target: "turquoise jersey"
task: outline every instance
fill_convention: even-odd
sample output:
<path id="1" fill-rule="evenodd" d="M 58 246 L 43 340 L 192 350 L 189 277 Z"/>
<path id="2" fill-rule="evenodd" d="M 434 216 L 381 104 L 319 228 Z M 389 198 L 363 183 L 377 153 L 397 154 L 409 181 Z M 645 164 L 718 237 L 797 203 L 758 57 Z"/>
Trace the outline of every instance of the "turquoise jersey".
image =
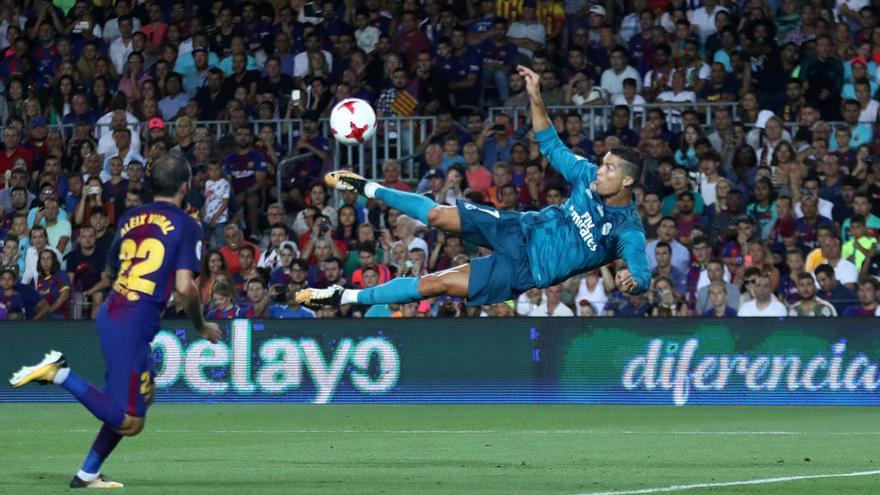
<path id="1" fill-rule="evenodd" d="M 598 170 L 596 164 L 574 154 L 558 137 L 554 127 L 536 133 L 541 152 L 572 186 L 571 197 L 562 206 L 549 206 L 540 211 L 523 213 L 521 223 L 527 242 L 527 250 L 532 274 L 537 287 L 542 288 L 557 284 L 573 275 L 592 270 L 617 259 L 624 259 L 638 286 L 637 292 L 642 293 L 650 287 L 651 277 L 645 247 L 646 243 L 644 229 L 634 203 L 621 207 L 609 207 L 590 189 Z"/>

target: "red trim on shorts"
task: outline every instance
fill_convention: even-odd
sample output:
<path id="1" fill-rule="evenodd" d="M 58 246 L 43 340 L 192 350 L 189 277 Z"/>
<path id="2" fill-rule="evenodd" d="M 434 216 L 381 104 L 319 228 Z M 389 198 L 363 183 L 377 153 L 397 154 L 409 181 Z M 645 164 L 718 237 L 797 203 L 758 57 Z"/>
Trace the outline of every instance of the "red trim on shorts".
<path id="1" fill-rule="evenodd" d="M 130 416 L 136 416 L 137 409 L 138 389 L 139 385 L 138 380 L 138 373 L 131 373 L 130 376 L 128 396 L 128 405 L 127 409 L 126 414 Z"/>

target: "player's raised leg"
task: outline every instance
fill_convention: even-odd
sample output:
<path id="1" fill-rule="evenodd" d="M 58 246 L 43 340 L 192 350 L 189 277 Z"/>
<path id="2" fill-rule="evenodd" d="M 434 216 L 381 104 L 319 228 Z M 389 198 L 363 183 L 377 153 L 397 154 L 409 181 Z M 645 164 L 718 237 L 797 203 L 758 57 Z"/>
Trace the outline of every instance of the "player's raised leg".
<path id="1" fill-rule="evenodd" d="M 384 284 L 366 289 L 345 289 L 340 286 L 334 286 L 323 289 L 305 289 L 298 292 L 296 296 L 296 301 L 302 304 L 315 307 L 326 306 L 338 306 L 348 304 L 364 304 L 368 305 L 405 303 L 419 301 L 426 298 L 442 295 L 449 295 L 459 297 L 468 297 L 468 292 L 471 267 L 467 264 L 419 277 L 405 277 L 394 279 Z"/>
<path id="2" fill-rule="evenodd" d="M 122 484 L 108 480 L 100 475 L 100 465 L 121 440 L 122 436 L 117 430 L 129 428 L 132 421 L 111 396 L 95 388 L 70 369 L 64 356 L 59 351 L 49 351 L 41 362 L 31 366 L 26 366 L 13 375 L 10 384 L 17 388 L 32 382 L 57 384 L 69 392 L 104 424 L 89 452 L 81 470 L 74 478 L 70 486 L 74 488 L 122 488 Z"/>
<path id="3" fill-rule="evenodd" d="M 329 172 L 325 177 L 325 182 L 330 186 L 340 190 L 356 191 L 368 198 L 375 198 L 407 215 L 417 219 L 428 225 L 451 232 L 461 232 L 461 225 L 459 212 L 456 206 L 440 205 L 427 197 L 417 194 L 405 192 L 383 186 L 376 182 L 368 180 L 354 172 L 346 171 Z"/>
<path id="4" fill-rule="evenodd" d="M 70 369 L 64 356 L 59 351 L 49 351 L 41 362 L 35 365 L 23 367 L 10 378 L 10 383 L 15 389 L 32 382 L 57 384 L 69 392 L 89 410 L 98 419 L 114 428 L 120 428 L 125 418 L 124 412 L 110 396 L 98 390 Z"/>

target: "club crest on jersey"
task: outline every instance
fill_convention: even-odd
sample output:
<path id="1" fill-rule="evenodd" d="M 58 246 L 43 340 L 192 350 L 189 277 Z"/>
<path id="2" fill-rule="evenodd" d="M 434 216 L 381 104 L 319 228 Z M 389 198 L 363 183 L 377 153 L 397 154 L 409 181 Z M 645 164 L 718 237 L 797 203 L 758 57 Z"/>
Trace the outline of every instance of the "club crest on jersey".
<path id="1" fill-rule="evenodd" d="M 255 163 L 253 161 L 249 161 L 247 165 L 248 169 L 254 169 L 255 167 Z"/>
<path id="2" fill-rule="evenodd" d="M 611 223 L 607 223 L 607 222 L 603 224 L 602 229 L 602 235 L 605 236 L 609 235 L 612 229 Z"/>

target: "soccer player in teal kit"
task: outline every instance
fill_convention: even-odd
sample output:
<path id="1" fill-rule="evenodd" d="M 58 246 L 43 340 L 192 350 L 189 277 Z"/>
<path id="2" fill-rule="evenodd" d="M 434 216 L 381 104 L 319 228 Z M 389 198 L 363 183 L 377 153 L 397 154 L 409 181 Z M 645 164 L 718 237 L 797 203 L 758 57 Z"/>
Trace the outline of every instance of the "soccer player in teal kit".
<path id="1" fill-rule="evenodd" d="M 70 483 L 71 488 L 116 488 L 124 486 L 99 474 L 101 465 L 123 437 L 137 435 L 143 428 L 147 409 L 155 394 L 149 344 L 160 329 L 160 318 L 173 292 L 178 306 L 184 308 L 202 337 L 216 343 L 222 337 L 218 324 L 205 322 L 202 312 L 199 291 L 193 279 L 199 270 L 201 227 L 180 208 L 190 188 L 190 168 L 183 160 L 167 155 L 155 161 L 151 170 L 151 180 L 156 202 L 129 209 L 118 221 L 118 230 L 108 256 L 106 275 L 114 280 L 111 292 L 101 307 L 96 321 L 103 355 L 107 364 L 106 383 L 103 391 L 96 389 L 71 370 L 61 352 L 50 351 L 41 363 L 23 368 L 9 381 L 16 388 L 31 382 L 54 382 L 67 390 L 103 423 L 102 427 L 81 468 Z"/>
<path id="2" fill-rule="evenodd" d="M 340 190 L 354 190 L 370 198 L 375 198 L 429 225 L 451 232 L 460 232 L 463 239 L 494 249 L 492 255 L 473 260 L 468 264 L 420 277 L 402 277 L 379 286 L 361 290 L 351 290 L 336 286 L 325 289 L 304 289 L 295 296 L 298 302 L 312 306 L 351 304 L 385 304 L 411 302 L 443 294 L 468 298 L 469 305 L 485 305 L 510 299 L 533 287 L 544 288 L 617 259 L 623 259 L 627 266 L 616 273 L 617 287 L 626 294 L 641 293 L 649 288 L 651 276 L 645 250 L 645 233 L 630 191 L 641 178 L 642 160 L 637 150 L 623 146 L 615 146 L 603 158 L 599 166 L 571 152 L 558 137 L 541 98 L 539 76 L 521 65 L 517 70 L 526 80 L 532 115 L 532 124 L 542 153 L 573 187 L 571 196 L 562 206 L 549 206 L 538 212 L 509 212 L 461 200 L 454 206 L 439 205 L 427 197 L 387 188 L 347 171 L 332 172 L 325 177 L 328 184 Z"/>

